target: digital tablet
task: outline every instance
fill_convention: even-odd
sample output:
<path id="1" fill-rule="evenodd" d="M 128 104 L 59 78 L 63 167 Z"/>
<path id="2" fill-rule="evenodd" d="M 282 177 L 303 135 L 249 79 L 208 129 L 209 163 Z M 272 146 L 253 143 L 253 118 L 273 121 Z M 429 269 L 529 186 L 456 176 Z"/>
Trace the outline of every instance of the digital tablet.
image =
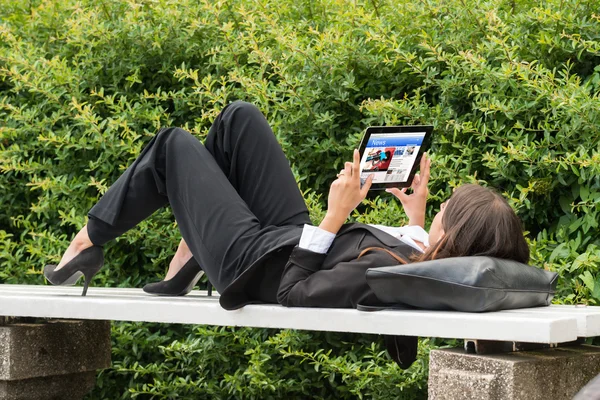
<path id="1" fill-rule="evenodd" d="M 393 187 L 410 187 L 420 162 L 423 153 L 430 148 L 433 126 L 389 126 L 385 127 L 368 127 L 359 147 L 361 160 L 360 165 L 362 182 L 371 174 L 375 175 L 370 190 L 380 190 Z"/>

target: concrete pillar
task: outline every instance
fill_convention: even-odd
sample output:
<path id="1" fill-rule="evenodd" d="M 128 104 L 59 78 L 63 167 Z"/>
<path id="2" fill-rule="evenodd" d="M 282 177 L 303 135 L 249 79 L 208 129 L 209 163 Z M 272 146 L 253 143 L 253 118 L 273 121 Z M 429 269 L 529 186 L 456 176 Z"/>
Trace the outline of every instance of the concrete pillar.
<path id="1" fill-rule="evenodd" d="M 60 399 L 79 400 L 95 386 L 96 370 L 109 367 L 111 354 L 110 321 L 51 320 L 40 323 L 14 322 L 0 327 L 0 400 L 51 400 Z"/>
<path id="2" fill-rule="evenodd" d="M 463 349 L 452 349 L 434 350 L 430 352 L 429 400 L 560 400 L 571 399 L 589 381 L 600 372 L 600 347 L 581 345 L 569 347 L 561 347 L 536 351 L 528 351 L 488 355 L 466 354 Z"/>

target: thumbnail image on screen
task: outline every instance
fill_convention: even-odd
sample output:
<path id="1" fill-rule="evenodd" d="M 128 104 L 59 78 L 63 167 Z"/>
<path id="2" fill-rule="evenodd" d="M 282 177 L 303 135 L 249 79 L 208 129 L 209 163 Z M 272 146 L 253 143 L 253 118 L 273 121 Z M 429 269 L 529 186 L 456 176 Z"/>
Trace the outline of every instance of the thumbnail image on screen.
<path id="1" fill-rule="evenodd" d="M 373 183 L 389 183 L 406 182 L 415 162 L 426 133 L 424 132 L 411 132 L 401 133 L 373 134 L 369 137 L 360 163 L 361 169 L 361 178 L 365 179 L 372 174 L 374 175 Z"/>

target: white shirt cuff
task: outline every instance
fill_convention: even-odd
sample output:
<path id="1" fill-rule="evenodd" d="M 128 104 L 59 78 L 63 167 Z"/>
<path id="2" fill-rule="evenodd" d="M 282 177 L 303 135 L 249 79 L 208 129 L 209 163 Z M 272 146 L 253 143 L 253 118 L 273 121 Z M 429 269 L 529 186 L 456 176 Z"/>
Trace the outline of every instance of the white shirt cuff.
<path id="1" fill-rule="evenodd" d="M 299 244 L 300 248 L 312 251 L 317 253 L 324 254 L 328 251 L 335 238 L 335 234 L 314 226 L 305 224 L 302 233 Z"/>

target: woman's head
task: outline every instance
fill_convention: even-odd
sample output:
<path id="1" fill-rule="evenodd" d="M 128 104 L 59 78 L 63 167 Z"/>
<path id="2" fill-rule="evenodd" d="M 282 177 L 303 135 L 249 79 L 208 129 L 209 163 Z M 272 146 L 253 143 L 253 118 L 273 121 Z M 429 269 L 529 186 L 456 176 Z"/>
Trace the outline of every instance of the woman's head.
<path id="1" fill-rule="evenodd" d="M 449 200 L 442 204 L 440 212 L 435 217 L 430 230 L 430 246 L 420 259 L 427 260 L 442 258 L 464 256 L 488 256 L 515 260 L 524 263 L 529 262 L 529 248 L 523 236 L 520 220 L 504 198 L 494 191 L 478 185 L 468 184 L 457 188 Z"/>

